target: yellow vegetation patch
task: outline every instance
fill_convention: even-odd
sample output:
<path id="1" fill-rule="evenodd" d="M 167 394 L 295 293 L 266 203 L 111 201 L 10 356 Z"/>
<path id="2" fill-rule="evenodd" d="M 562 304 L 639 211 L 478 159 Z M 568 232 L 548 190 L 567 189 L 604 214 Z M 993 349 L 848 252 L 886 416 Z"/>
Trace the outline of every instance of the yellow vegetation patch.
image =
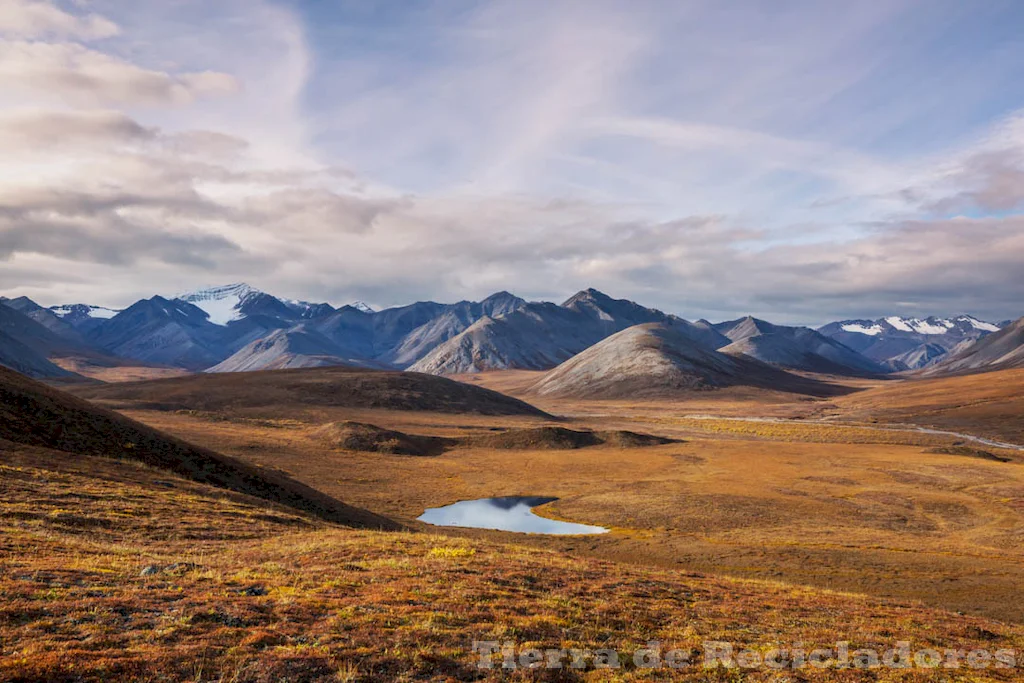
<path id="1" fill-rule="evenodd" d="M 444 547 L 432 547 L 428 553 L 429 557 L 434 557 L 450 559 L 470 557 L 476 554 L 475 549 L 467 547 L 449 546 Z"/>

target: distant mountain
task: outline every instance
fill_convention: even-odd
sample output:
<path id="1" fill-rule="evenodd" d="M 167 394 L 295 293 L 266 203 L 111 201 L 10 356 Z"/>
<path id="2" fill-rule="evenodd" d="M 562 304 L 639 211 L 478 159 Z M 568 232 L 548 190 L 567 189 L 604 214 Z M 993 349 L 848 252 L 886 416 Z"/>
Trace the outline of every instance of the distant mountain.
<path id="1" fill-rule="evenodd" d="M 337 344 L 304 324 L 287 330 L 277 330 L 265 337 L 250 343 L 222 362 L 206 370 L 210 373 L 336 366 L 382 368 L 379 364 L 367 360 Z"/>
<path id="2" fill-rule="evenodd" d="M 137 302 L 92 331 L 89 336 L 91 341 L 117 356 L 147 362 L 165 364 L 192 370 L 201 370 L 218 363 L 229 355 L 225 347 L 225 336 L 221 327 L 210 321 L 207 312 L 187 302 L 155 296 Z"/>
<path id="3" fill-rule="evenodd" d="M 139 301 L 123 311 L 81 304 L 43 308 L 24 298 L 7 301 L 68 344 L 87 347 L 130 361 L 218 372 L 334 364 L 414 370 L 435 375 L 513 368 L 548 370 L 614 334 L 639 324 L 665 323 L 707 351 L 725 350 L 784 367 L 824 372 L 862 374 L 915 368 L 935 360 L 937 348 L 925 346 L 943 329 L 942 349 L 970 341 L 996 327 L 965 315 L 945 323 L 940 319 L 872 321 L 846 321 L 821 328 L 836 338 L 804 328 L 777 326 L 750 317 L 715 325 L 703 320 L 694 323 L 626 299 L 616 299 L 594 289 L 584 289 L 560 304 L 526 301 L 505 290 L 481 300 L 446 304 L 428 301 L 378 311 L 358 302 L 341 308 L 274 296 L 243 283 L 196 290 L 170 298 L 157 296 Z M 892 345 L 881 362 L 873 362 L 856 351 L 881 342 Z"/>
<path id="4" fill-rule="evenodd" d="M 27 297 L 22 296 L 14 299 L 2 299 L 3 304 L 23 314 L 45 327 L 59 337 L 68 342 L 79 345 L 87 345 L 85 337 L 71 324 L 55 314 L 52 310 L 44 308 Z"/>
<path id="5" fill-rule="evenodd" d="M 923 344 L 904 353 L 884 361 L 883 365 L 892 372 L 900 372 L 919 369 L 929 366 L 948 354 L 948 350 L 937 344 Z"/>
<path id="6" fill-rule="evenodd" d="M 334 309 L 326 303 L 316 304 L 302 301 L 281 299 L 256 289 L 244 283 L 209 288 L 175 296 L 175 300 L 183 301 L 193 305 L 205 312 L 210 322 L 216 325 L 225 326 L 249 317 L 261 317 L 292 322 L 317 317 L 331 313 Z"/>
<path id="7" fill-rule="evenodd" d="M 925 369 L 922 374 L 933 375 L 1024 367 L 1024 317 L 999 330 L 962 347 L 938 363 Z"/>
<path id="8" fill-rule="evenodd" d="M 720 349 L 724 353 L 744 355 L 766 363 L 791 369 L 834 374 L 880 374 L 886 372 L 885 368 L 852 349 L 809 328 L 776 325 L 749 316 L 742 319 L 715 324 L 715 329 L 732 340 L 731 344 Z"/>
<path id="9" fill-rule="evenodd" d="M 51 307 L 50 309 L 56 316 L 82 333 L 87 334 L 118 314 L 121 310 L 85 304 L 72 304 Z"/>
<path id="10" fill-rule="evenodd" d="M 64 358 L 78 356 L 94 355 L 98 352 L 95 347 L 87 343 L 73 330 L 59 329 L 55 331 L 43 323 L 52 322 L 46 312 L 27 299 L 15 304 L 29 313 L 14 309 L 9 304 L 19 300 L 10 300 L 6 303 L 0 303 L 0 329 L 10 337 L 27 346 L 45 358 Z M 43 322 L 38 321 L 36 317 L 40 318 Z"/>
<path id="11" fill-rule="evenodd" d="M 963 315 L 950 318 L 929 317 L 925 318 L 911 318 L 891 316 L 873 320 L 848 320 L 831 323 L 820 328 L 819 332 L 878 362 L 885 363 L 907 355 L 913 356 L 925 345 L 929 348 L 928 354 L 933 354 L 937 347 L 948 352 L 966 341 L 970 342 L 999 330 L 1001 326 L 986 322 L 969 315 Z M 934 362 L 937 356 L 932 355 L 928 362 Z M 917 353 L 918 360 L 925 358 Z"/>
<path id="12" fill-rule="evenodd" d="M 433 349 L 430 353 L 409 368 L 410 371 L 438 375 L 481 372 L 487 370 L 516 368 L 525 369 L 543 369 L 552 367 L 562 360 L 572 356 L 580 347 L 585 348 L 586 344 L 555 335 L 544 335 L 544 324 L 539 322 L 533 311 L 539 305 L 531 305 L 530 311 L 522 311 L 498 318 L 483 317 L 463 332 Z"/>
<path id="13" fill-rule="evenodd" d="M 381 333 L 382 329 L 377 327 L 375 337 L 378 345 L 385 350 L 378 358 L 398 367 L 407 367 L 417 362 L 441 344 L 463 332 L 479 321 L 486 318 L 496 318 L 510 314 L 528 305 L 526 301 L 507 292 L 498 292 L 477 303 L 465 301 L 446 306 L 438 315 L 396 339 Z M 380 315 L 387 316 L 386 310 Z"/>
<path id="14" fill-rule="evenodd" d="M 695 324 L 625 300 L 617 300 L 590 288 L 578 293 L 559 306 L 551 303 L 530 303 L 503 314 L 479 320 L 463 332 L 438 346 L 409 369 L 432 374 L 472 373 L 498 369 L 550 369 L 610 335 L 638 324 L 651 323 L 672 323 L 678 330 L 700 345 L 712 350 L 728 343 L 727 339 L 707 325 Z"/>
<path id="15" fill-rule="evenodd" d="M 0 304 L 0 365 L 35 378 L 50 378 L 73 377 L 73 373 L 64 370 L 50 360 L 50 356 L 74 352 L 75 346 L 62 338 L 38 322 L 8 305 L 12 299 Z"/>
<path id="16" fill-rule="evenodd" d="M 372 313 L 376 312 L 374 308 L 368 304 L 361 301 L 356 301 L 348 305 L 364 313 Z"/>
<path id="17" fill-rule="evenodd" d="M 682 329 L 672 324 L 656 323 L 633 326 L 617 333 L 576 355 L 545 375 L 530 391 L 543 396 L 600 399 L 629 398 L 666 398 L 685 392 L 738 385 L 768 386 L 774 389 L 825 393 L 826 385 L 798 377 L 742 355 L 732 356 L 709 349 L 697 343 Z"/>

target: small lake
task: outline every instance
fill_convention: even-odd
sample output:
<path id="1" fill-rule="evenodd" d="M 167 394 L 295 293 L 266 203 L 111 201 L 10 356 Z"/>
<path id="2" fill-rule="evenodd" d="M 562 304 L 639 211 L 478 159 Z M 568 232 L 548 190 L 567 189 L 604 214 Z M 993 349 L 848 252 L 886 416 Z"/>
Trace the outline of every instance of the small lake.
<path id="1" fill-rule="evenodd" d="M 550 497 L 499 497 L 458 502 L 444 507 L 427 509 L 418 519 L 431 525 L 487 529 L 536 534 L 565 535 L 600 534 L 608 532 L 606 528 L 545 518 L 535 514 L 532 508 L 558 500 Z"/>

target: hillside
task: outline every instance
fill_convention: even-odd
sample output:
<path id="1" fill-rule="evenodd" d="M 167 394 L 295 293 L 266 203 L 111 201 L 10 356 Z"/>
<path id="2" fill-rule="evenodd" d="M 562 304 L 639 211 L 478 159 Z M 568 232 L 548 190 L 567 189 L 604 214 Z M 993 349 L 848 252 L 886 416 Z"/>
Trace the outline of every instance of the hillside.
<path id="1" fill-rule="evenodd" d="M 74 374 L 65 370 L 53 363 L 44 355 L 4 332 L 0 330 L 0 366 L 8 368 L 33 378 L 46 379 L 74 377 Z"/>
<path id="2" fill-rule="evenodd" d="M 0 449 L 5 442 L 64 452 L 72 459 L 85 455 L 102 456 L 132 461 L 180 475 L 191 480 L 263 499 L 314 514 L 324 519 L 346 525 L 376 528 L 397 528 L 395 523 L 367 511 L 349 506 L 277 472 L 262 470 L 212 451 L 196 447 L 124 417 L 5 369 L 0 369 Z"/>
<path id="3" fill-rule="evenodd" d="M 926 376 L 966 372 L 973 372 L 1024 367 L 1024 317 L 997 331 L 954 353 L 948 358 L 925 370 L 922 374 Z"/>
<path id="4" fill-rule="evenodd" d="M 545 397 L 602 399 L 621 398 L 650 398 L 676 396 L 692 391 L 737 385 L 761 386 L 781 390 L 801 390 L 811 393 L 827 392 L 827 385 L 800 378 L 756 361 L 741 357 L 734 357 L 701 347 L 676 326 L 663 324 L 648 324 L 631 327 L 608 338 L 580 353 L 548 373 L 531 388 L 531 392 Z"/>
<path id="5" fill-rule="evenodd" d="M 350 349 L 345 348 L 303 324 L 290 329 L 279 329 L 264 337 L 252 342 L 222 362 L 205 371 L 211 373 L 238 372 L 337 366 L 381 368 L 381 365 L 364 359 Z"/>
<path id="6" fill-rule="evenodd" d="M 905 380 L 890 382 L 836 400 L 828 411 L 836 410 L 843 419 L 895 423 L 908 423 L 948 430 L 1024 445 L 1024 369 L 1018 368 L 922 379 L 915 376 Z"/>
<path id="7" fill-rule="evenodd" d="M 0 619 L 0 638 L 7 652 L 32 654 L 0 657 L 0 680 L 91 683 L 110 680 L 233 681 L 240 683 L 429 680 L 608 680 L 589 659 L 585 672 L 564 667 L 543 678 L 524 670 L 501 672 L 498 656 L 491 672 L 478 669 L 479 655 L 466 640 L 504 640 L 512 633 L 541 648 L 616 649 L 621 652 L 621 677 L 636 676 L 631 655 L 655 634 L 669 648 L 691 653 L 692 660 L 671 679 L 703 682 L 741 679 L 709 676 L 702 659 L 704 641 L 737 641 L 736 623 L 743 623 L 742 645 L 765 649 L 782 637 L 812 649 L 845 640 L 883 652 L 894 645 L 893 624 L 900 624 L 899 637 L 922 647 L 935 643 L 967 649 L 1011 647 L 1024 637 L 1022 627 L 909 604 L 763 582 L 742 581 L 572 557 L 563 553 L 479 539 L 335 529 L 240 496 L 224 497 L 218 490 L 105 459 L 85 459 L 66 468 L 46 457 L 20 452 L 0 466 L 5 501 L 0 510 L 0 544 L 5 570 L 0 575 L 4 619 Z M 972 681 L 1010 681 L 1015 671 L 972 671 Z M 859 675 L 834 680 L 867 680 Z"/>
<path id="8" fill-rule="evenodd" d="M 420 374 L 334 367 L 240 373 L 208 374 L 114 385 L 75 388 L 76 395 L 121 406 L 162 410 L 184 410 L 215 411 L 230 408 L 277 407 L 297 405 L 342 407 L 491 415 L 525 415 L 544 416 L 543 412 L 524 402 L 496 392 L 447 379 Z"/>

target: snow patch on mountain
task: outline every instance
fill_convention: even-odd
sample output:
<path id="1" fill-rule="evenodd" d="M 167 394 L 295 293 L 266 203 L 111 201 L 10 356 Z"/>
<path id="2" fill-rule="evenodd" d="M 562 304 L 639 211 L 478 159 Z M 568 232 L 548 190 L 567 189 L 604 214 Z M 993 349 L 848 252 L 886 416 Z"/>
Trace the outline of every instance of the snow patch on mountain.
<path id="1" fill-rule="evenodd" d="M 905 332 L 914 332 L 914 329 L 900 317 L 893 316 L 885 318 L 885 321 L 890 325 L 896 329 Z"/>
<path id="2" fill-rule="evenodd" d="M 64 318 L 73 315 L 79 315 L 97 319 L 110 319 L 122 311 L 105 307 L 80 304 L 74 304 L 72 305 L 64 305 L 51 307 L 49 310 L 59 317 Z"/>
<path id="3" fill-rule="evenodd" d="M 946 320 L 937 320 L 933 323 L 926 320 L 913 320 L 910 324 L 913 329 L 920 334 L 937 335 L 944 334 L 953 327 L 953 322 Z"/>
<path id="4" fill-rule="evenodd" d="M 371 314 L 377 312 L 374 308 L 367 304 L 361 301 L 357 301 L 350 304 L 351 307 L 363 312 Z"/>
<path id="5" fill-rule="evenodd" d="M 895 329 L 904 332 L 909 332 L 926 335 L 943 335 L 958 327 L 957 323 L 966 323 L 975 329 L 989 332 L 998 331 L 999 327 L 976 319 L 970 316 L 962 316 L 953 320 L 946 318 L 902 318 L 895 315 L 884 319 L 887 323 Z"/>
<path id="6" fill-rule="evenodd" d="M 237 283 L 230 285 L 209 288 L 176 296 L 174 299 L 184 301 L 198 307 L 206 313 L 210 322 L 222 326 L 245 317 L 240 310 L 240 305 L 246 296 L 260 292 L 243 283 Z"/>
<path id="7" fill-rule="evenodd" d="M 988 332 L 998 332 L 1002 327 L 976 319 L 970 316 L 963 316 L 957 319 L 959 321 L 966 322 L 976 329 Z"/>
<path id="8" fill-rule="evenodd" d="M 870 336 L 875 336 L 880 334 L 884 331 L 881 326 L 877 324 L 869 327 L 859 324 L 847 324 L 842 326 L 843 331 L 862 334 Z"/>

